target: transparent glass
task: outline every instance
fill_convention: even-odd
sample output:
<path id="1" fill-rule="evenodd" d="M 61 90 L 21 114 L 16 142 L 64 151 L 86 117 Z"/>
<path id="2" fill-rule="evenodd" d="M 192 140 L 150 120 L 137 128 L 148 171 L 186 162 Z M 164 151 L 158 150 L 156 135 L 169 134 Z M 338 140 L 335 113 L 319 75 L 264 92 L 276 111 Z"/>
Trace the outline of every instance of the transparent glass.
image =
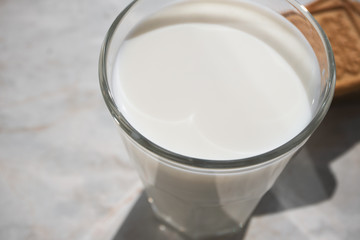
<path id="1" fill-rule="evenodd" d="M 223 4 L 225 1 L 210 0 L 161 0 L 143 1 L 139 0 L 133 2 L 124 9 L 115 20 L 108 32 L 101 50 L 99 66 L 99 76 L 102 93 L 109 110 L 119 127 L 121 136 L 129 154 L 136 166 L 145 188 L 150 203 L 156 215 L 162 220 L 184 234 L 193 238 L 202 238 L 210 236 L 216 236 L 240 230 L 262 197 L 272 186 L 294 153 L 299 150 L 315 130 L 323 119 L 330 105 L 333 96 L 335 83 L 335 65 L 332 50 L 326 35 L 314 19 L 305 8 L 294 0 L 255 0 L 251 1 L 241 0 L 226 1 L 233 8 L 237 8 L 237 3 L 248 2 L 259 4 L 275 12 L 294 25 L 311 46 L 318 63 L 321 75 L 318 84 L 310 81 L 303 83 L 311 93 L 312 107 L 312 119 L 304 129 L 288 142 L 268 152 L 250 158 L 227 160 L 214 160 L 193 158 L 172 152 L 157 145 L 140 134 L 126 119 L 113 99 L 112 78 L 115 60 L 119 49 L 131 31 L 150 16 L 164 8 L 175 4 L 188 3 L 204 4 L 209 1 L 215 4 Z M 171 24 L 177 21 L 186 21 L 190 22 L 200 18 L 204 11 L 194 12 L 192 16 L 176 14 L 154 25 L 155 27 Z M 281 43 L 281 37 L 277 37 L 273 33 L 273 48 L 289 48 L 288 54 L 292 55 L 291 46 Z M 266 19 L 258 19 L 257 24 L 266 26 Z M 233 21 L 226 16 L 220 16 L 220 20 L 228 22 Z M 301 64 L 301 60 L 293 61 L 290 55 L 290 64 Z M 206 11 L 207 16 L 213 12 Z M 217 14 L 215 19 L 220 21 Z M 317 90 L 312 90 L 317 85 Z"/>

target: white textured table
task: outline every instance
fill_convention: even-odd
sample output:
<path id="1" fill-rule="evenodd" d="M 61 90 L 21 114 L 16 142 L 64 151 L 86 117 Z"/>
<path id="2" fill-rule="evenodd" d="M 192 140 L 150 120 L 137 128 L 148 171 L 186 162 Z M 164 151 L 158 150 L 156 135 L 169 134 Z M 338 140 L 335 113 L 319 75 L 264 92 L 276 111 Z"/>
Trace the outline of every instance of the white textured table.
<path id="1" fill-rule="evenodd" d="M 0 4 L 0 239 L 12 240 L 16 239 L 93 240 L 183 239 L 174 233 L 155 222 L 143 197 L 138 201 L 142 188 L 138 178 L 123 149 L 115 127 L 100 94 L 97 76 L 98 55 L 103 38 L 112 21 L 128 1 L 95 1 L 69 0 L 65 1 L 43 0 L 32 1 L 18 0 L 2 0 Z M 339 102 L 333 105 L 323 124 L 305 147 L 289 165 L 273 188 L 260 204 L 243 233 L 233 239 L 257 240 L 270 239 L 358 240 L 360 232 L 360 98 L 354 100 Z"/>

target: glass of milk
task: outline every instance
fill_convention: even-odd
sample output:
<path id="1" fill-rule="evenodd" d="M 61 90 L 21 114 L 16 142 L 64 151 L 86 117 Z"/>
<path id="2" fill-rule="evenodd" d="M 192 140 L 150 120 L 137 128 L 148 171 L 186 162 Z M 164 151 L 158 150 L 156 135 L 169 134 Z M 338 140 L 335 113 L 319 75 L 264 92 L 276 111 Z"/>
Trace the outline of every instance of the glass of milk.
<path id="1" fill-rule="evenodd" d="M 324 118 L 332 99 L 335 82 L 335 67 L 332 50 L 326 36 L 309 12 L 294 0 L 139 0 L 133 2 L 122 11 L 110 28 L 101 51 L 99 67 L 100 83 L 105 102 L 118 126 L 128 153 L 135 163 L 156 216 L 182 233 L 193 238 L 201 238 L 239 231 L 262 197 L 271 187 L 290 159 L 307 140 Z"/>

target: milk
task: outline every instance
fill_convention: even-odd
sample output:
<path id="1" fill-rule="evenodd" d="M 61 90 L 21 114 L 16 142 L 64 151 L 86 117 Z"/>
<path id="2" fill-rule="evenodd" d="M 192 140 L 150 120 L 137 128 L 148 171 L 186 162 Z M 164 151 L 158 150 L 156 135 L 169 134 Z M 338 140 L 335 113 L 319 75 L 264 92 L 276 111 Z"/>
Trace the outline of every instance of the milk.
<path id="1" fill-rule="evenodd" d="M 272 150 L 290 140 L 304 128 L 311 118 L 311 103 L 303 81 L 297 73 L 298 71 L 286 60 L 286 50 L 274 49 L 265 37 L 257 37 L 264 30 L 247 26 L 248 30 L 244 31 L 228 24 L 204 22 L 182 23 L 157 28 L 128 39 L 120 49 L 114 73 L 115 98 L 128 121 L 144 136 L 159 146 L 182 155 L 207 159 L 233 159 L 249 157 Z M 269 28 L 274 35 L 278 35 L 282 42 L 293 42 L 292 35 L 285 32 L 289 30 L 285 24 L 277 26 L 275 17 L 265 28 Z M 310 58 L 307 46 L 300 42 L 296 42 L 293 46 L 297 58 L 315 60 Z M 261 15 L 261 11 L 245 11 L 237 13 L 248 21 L 256 21 Z M 317 69 L 315 68 L 309 74 L 315 75 Z"/>
<path id="2" fill-rule="evenodd" d="M 130 124 L 147 139 L 165 149 L 184 156 L 214 160 L 238 159 L 255 156 L 275 149 L 295 137 L 310 122 L 319 89 L 320 76 L 318 64 L 310 46 L 300 32 L 281 16 L 265 8 L 247 1 L 236 2 L 228 1 L 192 1 L 165 8 L 150 17 L 130 34 L 119 50 L 113 73 L 113 97 L 119 109 Z M 141 150 L 133 141 L 126 139 L 130 154 L 137 161 L 140 173 L 156 213 L 177 228 L 194 236 L 201 236 L 225 230 L 230 231 L 242 225 L 261 197 L 271 186 L 297 148 L 283 156 L 260 166 L 229 173 L 193 172 L 167 164 Z"/>

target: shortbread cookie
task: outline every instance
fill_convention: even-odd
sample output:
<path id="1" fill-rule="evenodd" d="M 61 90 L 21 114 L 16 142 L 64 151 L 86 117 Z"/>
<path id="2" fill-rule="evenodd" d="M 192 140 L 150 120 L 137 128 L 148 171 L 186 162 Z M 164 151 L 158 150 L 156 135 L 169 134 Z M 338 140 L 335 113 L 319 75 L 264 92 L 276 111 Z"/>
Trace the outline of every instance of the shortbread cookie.
<path id="1" fill-rule="evenodd" d="M 328 37 L 332 46 L 335 58 L 337 74 L 337 78 L 335 94 L 336 97 L 349 94 L 351 93 L 360 94 L 360 2 L 347 0 L 318 0 L 306 6 L 309 11 L 319 23 L 324 30 Z"/>

